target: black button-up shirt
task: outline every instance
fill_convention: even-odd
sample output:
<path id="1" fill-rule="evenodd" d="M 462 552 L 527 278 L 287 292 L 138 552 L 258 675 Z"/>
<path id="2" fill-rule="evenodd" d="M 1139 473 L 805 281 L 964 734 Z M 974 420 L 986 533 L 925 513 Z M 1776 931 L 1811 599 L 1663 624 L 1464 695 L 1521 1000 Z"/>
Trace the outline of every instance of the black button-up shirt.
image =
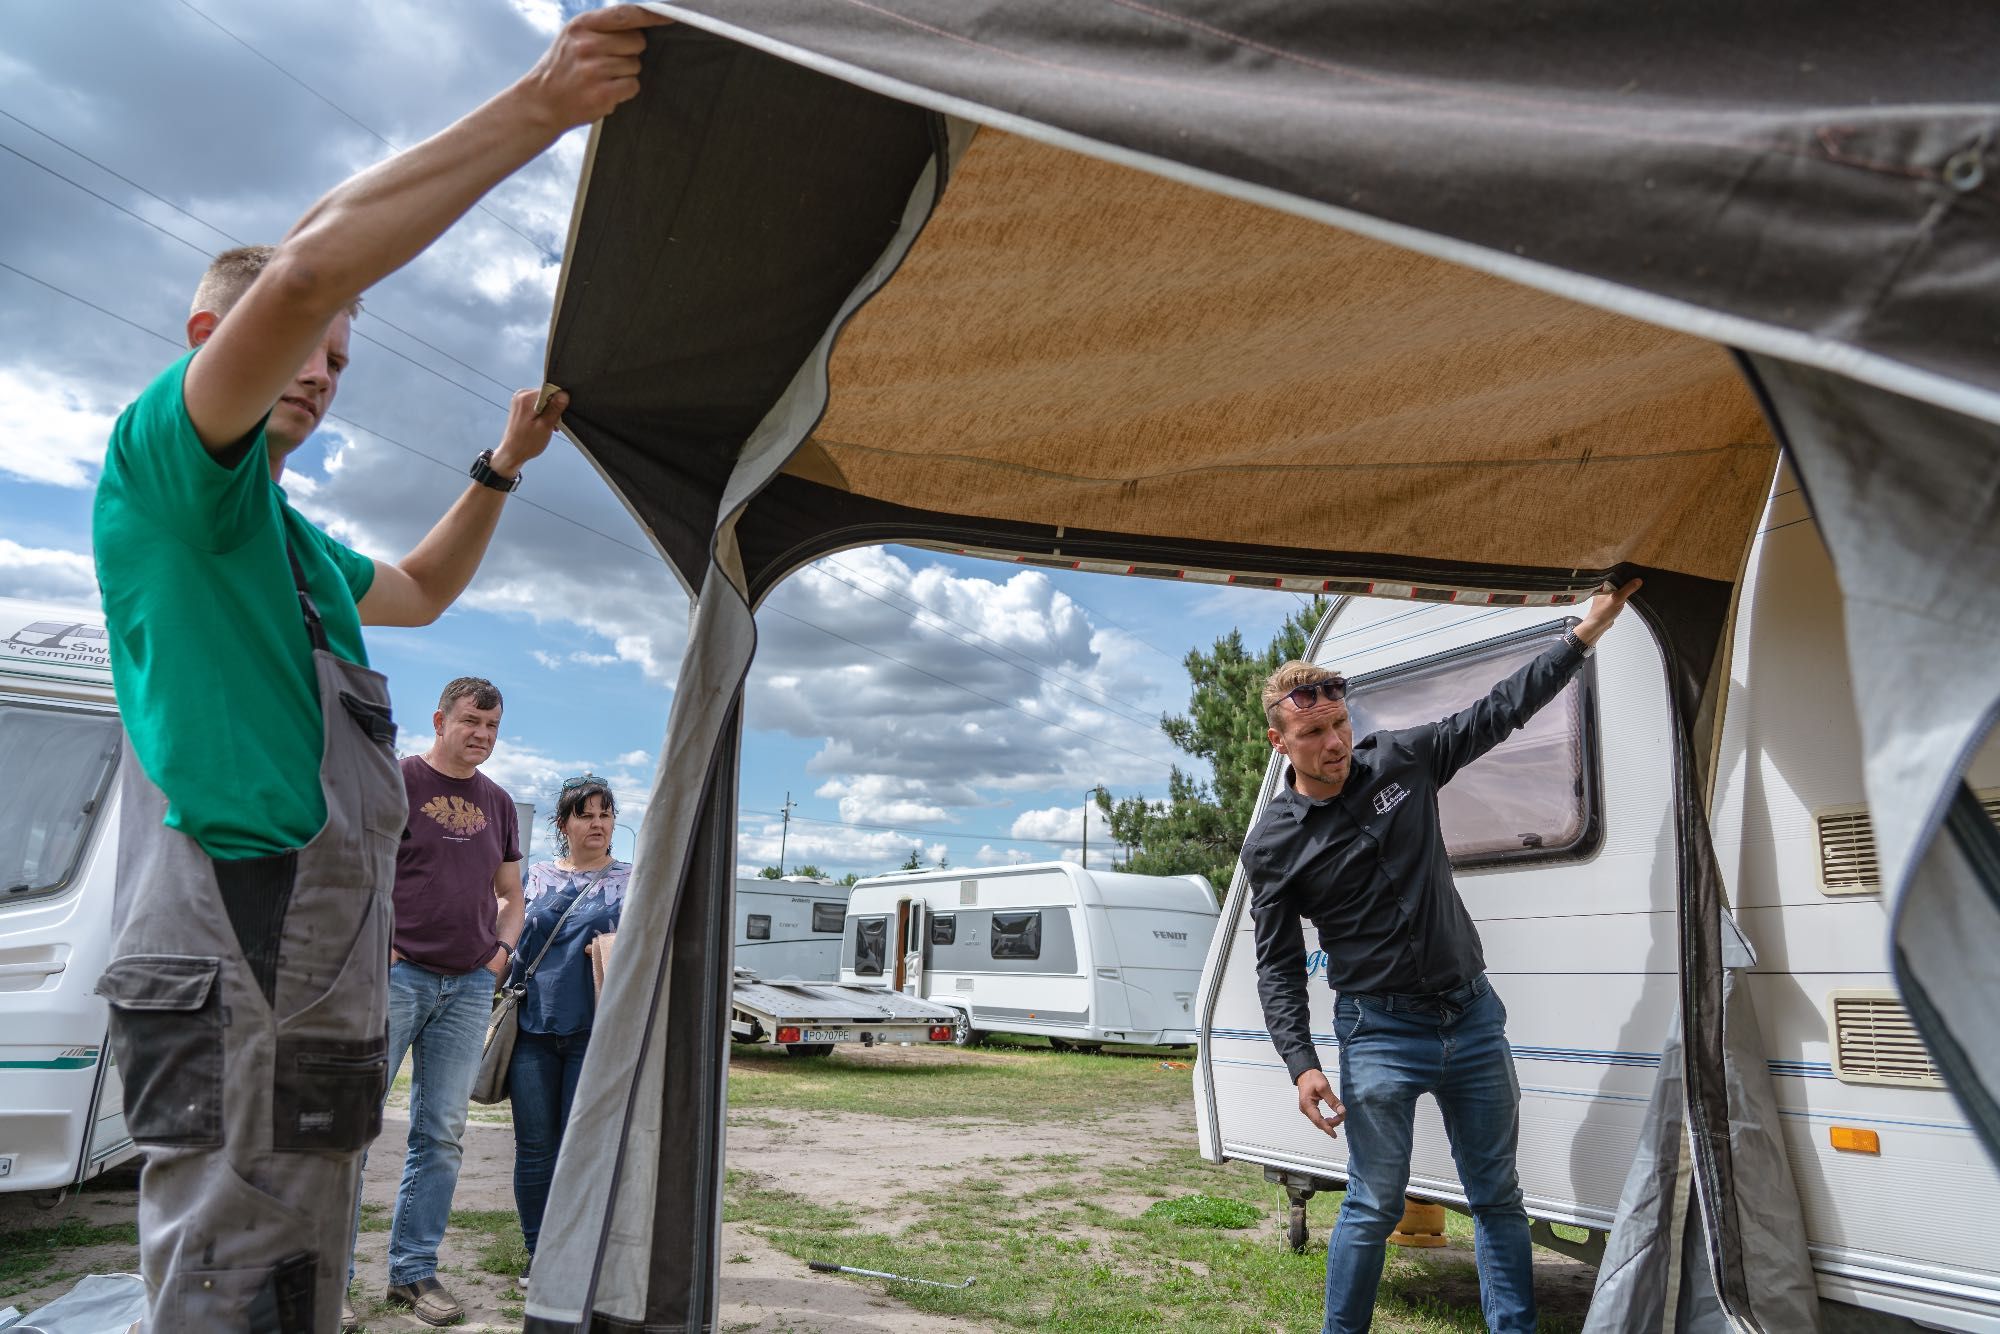
<path id="1" fill-rule="evenodd" d="M 1448 991 L 1479 976 L 1484 966 L 1479 935 L 1454 885 L 1439 819 L 1437 790 L 1465 766 L 1509 736 L 1562 691 L 1586 658 L 1582 647 L 1569 636 L 1500 683 L 1487 697 L 1439 723 L 1369 735 L 1355 745 L 1347 781 L 1338 795 L 1312 800 L 1293 789 L 1291 768 L 1246 840 L 1242 856 L 1250 883 L 1260 996 L 1267 1026 L 1293 1081 L 1320 1064 L 1310 1033 L 1303 917 L 1312 919 L 1326 957 L 1328 982 L 1336 991 L 1420 995 Z"/>

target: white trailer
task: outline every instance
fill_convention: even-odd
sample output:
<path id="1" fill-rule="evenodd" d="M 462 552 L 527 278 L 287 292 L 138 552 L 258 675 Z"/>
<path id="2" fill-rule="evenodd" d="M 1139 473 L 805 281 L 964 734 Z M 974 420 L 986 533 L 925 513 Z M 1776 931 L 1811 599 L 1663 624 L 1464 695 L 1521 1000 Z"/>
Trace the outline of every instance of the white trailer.
<path id="1" fill-rule="evenodd" d="M 996 1031 L 1045 1036 L 1059 1050 L 1107 1043 L 1177 1046 L 1195 1043 L 1194 1003 L 1202 964 L 1217 918 L 1216 894 L 1202 876 L 1151 876 L 1091 870 L 1064 861 L 974 871 L 925 869 L 862 880 L 850 901 L 841 952 L 841 979 L 944 1002 L 963 1015 L 962 1042 Z"/>
<path id="2" fill-rule="evenodd" d="M 1822 1297 L 1948 1329 L 2000 1331 L 2000 1253 L 1989 1224 L 2000 1212 L 2000 1178 L 1941 1079 L 1893 987 L 1837 589 L 1827 555 L 1793 483 L 1780 480 L 1750 558 L 1738 612 L 1710 819 L 1736 927 L 1756 957 L 1748 971 Z M 1613 1222 L 1677 1001 L 1676 915 L 1669 717 L 1663 662 L 1638 616 L 1619 620 L 1576 682 L 1529 725 L 1442 789 L 1441 811 L 1459 889 L 1483 937 L 1488 972 L 1505 1004 L 1521 1090 L 1520 1174 L 1538 1240 L 1591 1257 Z M 1244 878 L 1238 869 L 1203 976 L 1197 1088 L 1198 1141 L 1206 1157 L 1257 1162 L 1294 1197 L 1344 1182 L 1346 1139 L 1330 1140 L 1305 1122 L 1262 1020 Z M 1470 702 L 1551 641 L 1563 622 L 1544 608 L 1475 609 L 1358 599 L 1336 607 L 1317 635 L 1313 658 L 1349 675 L 1355 734 L 1440 718 Z M 1419 1108 L 1410 1194 L 1463 1206 L 1439 1113 L 1427 1097 Z M 1316 978 L 1325 956 L 1310 955 L 1312 1027 L 1323 1061 L 1338 1079 L 1331 992 Z M 1988 740 L 1968 778 L 2000 819 L 2000 743 Z M 1594 1247 L 1560 1244 L 1550 1222 L 1592 1229 Z M 1294 1242 L 1303 1241 L 1302 1210 L 1294 1208 Z"/>
<path id="3" fill-rule="evenodd" d="M 136 1152 L 122 1117 L 122 1087 L 106 1042 L 108 1009 L 92 989 L 108 958 L 116 855 L 115 770 L 123 740 L 110 681 L 108 642 L 96 612 L 0 598 L 0 1191 L 60 1190 L 93 1176 Z"/>
<path id="4" fill-rule="evenodd" d="M 736 881 L 734 924 L 735 965 L 765 980 L 836 981 L 839 975 L 840 948 L 851 886 L 806 877 L 790 876 L 779 879 L 740 877 Z"/>

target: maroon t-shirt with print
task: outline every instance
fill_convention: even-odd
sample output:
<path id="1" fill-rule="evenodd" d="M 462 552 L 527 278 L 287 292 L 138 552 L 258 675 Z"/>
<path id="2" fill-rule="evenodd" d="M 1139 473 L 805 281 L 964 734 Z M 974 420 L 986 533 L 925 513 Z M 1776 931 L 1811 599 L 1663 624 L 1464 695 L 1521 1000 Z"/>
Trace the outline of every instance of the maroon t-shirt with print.
<path id="1" fill-rule="evenodd" d="M 517 812 L 510 795 L 481 773 L 461 780 L 436 771 L 419 755 L 400 761 L 409 804 L 408 829 L 399 849 L 394 890 L 394 947 L 406 959 L 440 974 L 466 974 L 485 965 L 496 954 L 498 905 L 493 882 L 502 863 L 520 861 Z"/>

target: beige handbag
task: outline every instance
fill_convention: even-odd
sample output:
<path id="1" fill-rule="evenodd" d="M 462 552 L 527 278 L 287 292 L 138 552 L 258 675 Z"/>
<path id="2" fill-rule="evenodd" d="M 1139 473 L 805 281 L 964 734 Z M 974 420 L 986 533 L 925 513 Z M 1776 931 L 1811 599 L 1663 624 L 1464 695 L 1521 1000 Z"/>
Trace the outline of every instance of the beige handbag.
<path id="1" fill-rule="evenodd" d="M 596 937 L 586 945 L 586 952 L 592 961 L 594 995 L 601 1000 L 604 980 L 615 939 L 616 932 L 607 932 Z"/>

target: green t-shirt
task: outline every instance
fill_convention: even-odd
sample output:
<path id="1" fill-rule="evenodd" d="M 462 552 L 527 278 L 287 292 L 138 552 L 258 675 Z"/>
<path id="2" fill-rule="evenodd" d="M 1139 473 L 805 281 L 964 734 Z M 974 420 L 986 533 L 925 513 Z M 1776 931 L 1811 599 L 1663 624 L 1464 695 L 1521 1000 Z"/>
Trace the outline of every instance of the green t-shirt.
<path id="1" fill-rule="evenodd" d="M 217 859 L 240 859 L 301 847 L 315 836 L 327 818 L 319 771 L 323 748 L 322 716 L 312 655 L 286 553 L 288 531 L 335 655 L 366 665 L 357 605 L 373 581 L 374 563 L 321 532 L 292 508 L 272 478 L 263 427 L 236 466 L 224 467 L 203 446 L 185 409 L 181 385 L 192 351 L 164 371 L 120 417 L 112 432 L 93 512 L 94 555 L 110 643 L 116 699 L 138 760 L 168 801 L 167 826 L 186 833 Z"/>

